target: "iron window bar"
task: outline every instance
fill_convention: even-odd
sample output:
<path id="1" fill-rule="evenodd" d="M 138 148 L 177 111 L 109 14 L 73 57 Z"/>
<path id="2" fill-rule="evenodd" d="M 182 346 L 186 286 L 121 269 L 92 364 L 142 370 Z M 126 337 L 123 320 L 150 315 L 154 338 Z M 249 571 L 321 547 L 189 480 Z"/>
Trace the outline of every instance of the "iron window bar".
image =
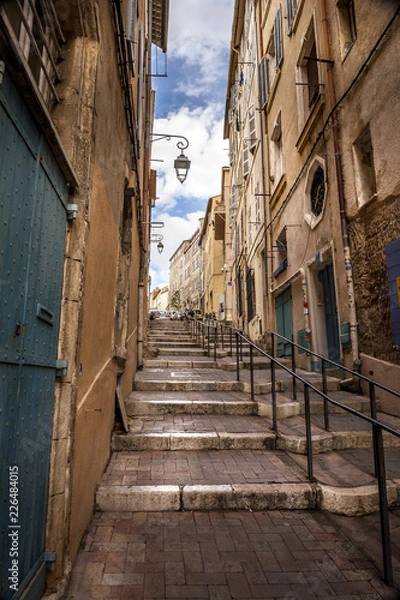
<path id="1" fill-rule="evenodd" d="M 38 39 L 44 46 L 52 67 L 53 69 L 54 81 L 60 81 L 60 76 L 54 60 L 53 53 L 49 46 L 47 37 L 44 32 L 41 23 L 36 7 L 33 5 L 33 1 L 29 0 L 29 5 L 33 13 L 34 19 L 32 25 L 28 22 L 19 0 L 16 0 L 15 5 L 19 12 L 20 17 L 26 32 L 30 40 L 32 48 L 39 62 L 40 66 L 39 74 L 36 75 L 33 73 L 35 80 L 39 86 L 40 73 L 43 73 L 46 80 L 56 102 L 61 101 L 55 88 L 54 83 L 48 68 L 43 59 L 42 54 L 39 49 L 36 38 L 33 31 L 33 26 L 36 25 L 38 32 Z M 44 90 L 39 88 L 43 97 L 46 101 Z M 46 10 L 43 6 L 42 0 L 39 1 L 44 13 Z M 23 49 L 18 39 L 19 46 L 23 52 Z M 29 65 L 29 55 L 26 60 Z"/>

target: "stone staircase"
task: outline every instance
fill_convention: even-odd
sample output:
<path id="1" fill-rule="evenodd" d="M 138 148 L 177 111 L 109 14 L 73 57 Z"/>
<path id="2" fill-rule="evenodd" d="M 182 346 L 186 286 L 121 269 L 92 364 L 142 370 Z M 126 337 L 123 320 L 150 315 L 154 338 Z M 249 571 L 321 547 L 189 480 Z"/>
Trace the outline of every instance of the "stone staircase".
<path id="1" fill-rule="evenodd" d="M 112 442 L 112 457 L 97 492 L 97 509 L 104 511 L 156 511 L 304 509 L 322 509 L 345 515 L 362 515 L 378 510 L 378 493 L 374 472 L 371 430 L 367 423 L 335 407 L 331 408 L 329 433 L 323 429 L 323 404 L 318 395 L 311 394 L 314 481 L 308 481 L 304 411 L 301 392 L 295 402 L 290 395 L 291 378 L 284 370 L 278 370 L 276 379 L 278 432 L 272 430 L 271 382 L 265 358 L 258 361 L 254 382 L 255 400 L 251 400 L 250 371 L 242 370 L 241 381 L 236 381 L 236 359 L 219 350 L 216 362 L 191 337 L 185 322 L 161 320 L 151 321 L 144 369 L 136 374 L 133 391 L 125 401 L 130 431 L 115 430 Z M 400 474 L 398 438 L 385 434 L 388 499 L 391 506 L 398 506 Z M 329 394 L 339 402 L 369 414 L 369 402 L 367 398 L 341 390 L 338 379 L 330 377 L 328 381 Z M 319 387 L 321 376 L 315 373 L 300 372 L 305 379 Z M 400 429 L 400 419 L 379 414 L 396 429 Z"/>

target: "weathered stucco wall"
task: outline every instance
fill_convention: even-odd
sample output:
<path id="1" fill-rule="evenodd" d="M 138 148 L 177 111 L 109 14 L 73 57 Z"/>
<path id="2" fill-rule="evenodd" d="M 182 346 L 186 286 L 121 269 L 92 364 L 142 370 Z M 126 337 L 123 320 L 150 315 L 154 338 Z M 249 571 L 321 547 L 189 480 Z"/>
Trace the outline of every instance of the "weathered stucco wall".
<path id="1" fill-rule="evenodd" d="M 78 218 L 67 225 L 63 297 L 59 349 L 59 356 L 69 361 L 68 374 L 57 382 L 46 548 L 57 553 L 56 569 L 48 574 L 48 593 L 59 597 L 94 508 L 95 491 L 110 455 L 110 440 L 115 418 L 116 385 L 119 381 L 123 398 L 131 391 L 137 360 L 139 303 L 138 296 L 141 248 L 139 242 L 137 213 L 138 191 L 143 183 L 139 181 L 141 165 L 134 172 L 117 60 L 112 17 L 112 4 L 106 0 L 91 0 L 84 3 L 73 3 L 62 24 L 68 36 L 63 50 L 64 60 L 60 67 L 62 82 L 57 86 L 62 100 L 53 110 L 53 117 L 66 152 L 79 178 L 79 186 L 72 191 L 70 202 L 78 205 Z M 125 193 L 128 187 L 136 191 L 133 195 Z"/>

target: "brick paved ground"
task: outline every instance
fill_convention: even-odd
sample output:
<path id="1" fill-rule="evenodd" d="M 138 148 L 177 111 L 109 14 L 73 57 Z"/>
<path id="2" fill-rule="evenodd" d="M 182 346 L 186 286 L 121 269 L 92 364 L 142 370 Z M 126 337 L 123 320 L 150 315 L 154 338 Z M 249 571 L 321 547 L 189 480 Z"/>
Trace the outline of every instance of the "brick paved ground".
<path id="1" fill-rule="evenodd" d="M 106 599 L 110 600 L 205 599 L 216 600 L 249 599 L 310 600 L 320 598 L 399 600 L 400 593 L 384 585 L 380 574 L 369 559 L 347 539 L 326 515 L 317 512 L 293 511 L 245 512 L 187 512 L 96 513 L 74 568 L 71 582 L 66 598 L 72 600 Z"/>

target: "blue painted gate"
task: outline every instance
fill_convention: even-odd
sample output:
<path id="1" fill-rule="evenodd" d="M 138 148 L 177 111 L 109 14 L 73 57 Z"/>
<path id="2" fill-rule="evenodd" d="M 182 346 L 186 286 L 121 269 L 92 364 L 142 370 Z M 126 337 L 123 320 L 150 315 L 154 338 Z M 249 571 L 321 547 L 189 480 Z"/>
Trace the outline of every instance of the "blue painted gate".
<path id="1" fill-rule="evenodd" d="M 29 600 L 40 598 L 44 590 L 46 565 L 45 540 L 55 381 L 65 237 L 67 186 L 41 131 L 36 125 L 22 98 L 6 74 L 0 89 L 0 380 L 0 443 L 1 457 L 0 504 L 0 599 L 18 599 L 26 588 Z"/>
<path id="2" fill-rule="evenodd" d="M 292 302 L 292 295 L 290 287 L 277 297 L 276 296 L 275 304 L 277 333 L 282 336 L 292 341 L 293 331 Z M 290 343 L 285 341 L 278 337 L 277 340 L 277 354 L 279 357 L 291 355 L 292 347 Z"/>

